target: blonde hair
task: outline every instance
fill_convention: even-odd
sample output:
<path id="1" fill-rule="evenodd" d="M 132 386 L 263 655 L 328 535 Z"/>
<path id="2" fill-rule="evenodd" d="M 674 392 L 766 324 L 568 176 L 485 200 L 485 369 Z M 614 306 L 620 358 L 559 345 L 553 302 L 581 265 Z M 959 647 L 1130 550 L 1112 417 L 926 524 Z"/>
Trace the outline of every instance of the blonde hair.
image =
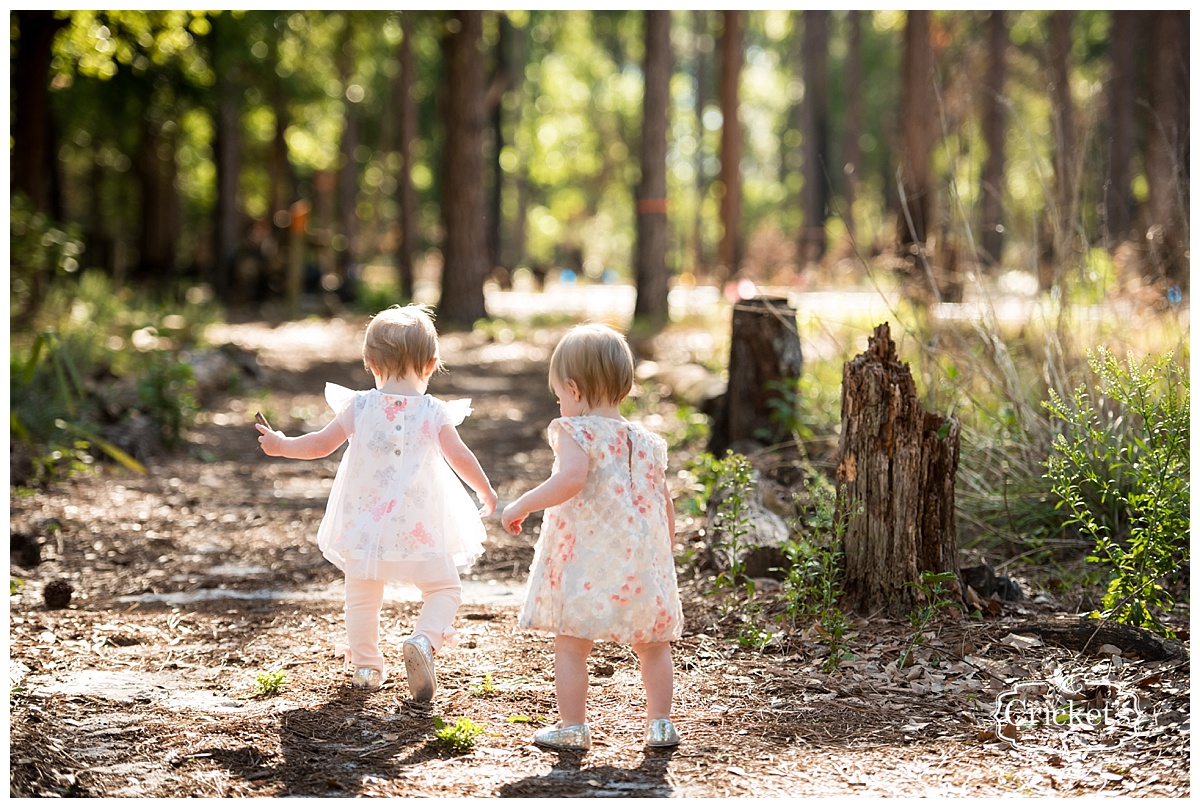
<path id="1" fill-rule="evenodd" d="M 419 375 L 436 359 L 436 370 L 443 369 L 438 350 L 438 337 L 433 322 L 432 310 L 424 305 L 412 304 L 405 306 L 395 305 L 376 314 L 369 322 L 364 337 L 362 351 L 364 364 L 370 372 L 372 366 L 383 378 L 402 378 L 412 371 Z"/>
<path id="2" fill-rule="evenodd" d="M 634 367 L 632 352 L 624 336 L 610 327 L 599 324 L 585 324 L 573 328 L 559 342 L 551 357 L 549 375 L 551 382 L 561 384 L 569 380 L 574 382 L 589 405 L 619 404 L 632 390 Z"/>

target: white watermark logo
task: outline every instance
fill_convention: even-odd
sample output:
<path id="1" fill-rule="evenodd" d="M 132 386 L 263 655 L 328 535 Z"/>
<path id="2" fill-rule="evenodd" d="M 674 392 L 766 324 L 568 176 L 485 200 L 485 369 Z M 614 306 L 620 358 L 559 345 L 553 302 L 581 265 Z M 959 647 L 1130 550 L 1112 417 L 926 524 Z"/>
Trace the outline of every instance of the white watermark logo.
<path id="1" fill-rule="evenodd" d="M 1066 745 L 1074 749 L 1110 749 L 1122 745 L 1125 741 L 1145 734 L 1156 725 L 1148 702 L 1119 682 L 1089 682 L 1076 689 L 1059 682 L 1029 681 L 1020 683 L 999 695 L 992 716 L 996 722 L 996 735 L 1013 745 L 1038 747 L 1051 736 L 1058 735 L 1056 746 Z"/>

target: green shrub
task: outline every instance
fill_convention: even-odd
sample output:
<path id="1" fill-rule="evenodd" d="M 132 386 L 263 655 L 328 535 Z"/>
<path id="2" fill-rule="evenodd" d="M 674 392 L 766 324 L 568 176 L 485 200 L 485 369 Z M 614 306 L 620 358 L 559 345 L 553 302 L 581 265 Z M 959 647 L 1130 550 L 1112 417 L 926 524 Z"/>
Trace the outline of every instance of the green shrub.
<path id="1" fill-rule="evenodd" d="M 1067 403 L 1053 389 L 1044 405 L 1063 424 L 1045 468 L 1054 493 L 1083 535 L 1095 542 L 1094 555 L 1087 559 L 1107 566 L 1111 579 L 1098 616 L 1172 635 L 1156 614 L 1172 608 L 1175 598 L 1164 584 L 1188 556 L 1190 494 L 1189 489 L 1190 385 L 1184 371 L 1169 353 L 1146 365 L 1132 356 L 1123 364 L 1104 348 L 1095 355 L 1089 354 L 1089 365 L 1099 382 L 1096 396 L 1081 384 Z"/>

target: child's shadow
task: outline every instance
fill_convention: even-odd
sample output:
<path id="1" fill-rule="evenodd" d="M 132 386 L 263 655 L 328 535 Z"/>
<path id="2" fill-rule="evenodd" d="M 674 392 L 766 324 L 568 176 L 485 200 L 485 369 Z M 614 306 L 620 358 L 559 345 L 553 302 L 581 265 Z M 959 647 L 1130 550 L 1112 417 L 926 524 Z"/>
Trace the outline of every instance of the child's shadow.
<path id="1" fill-rule="evenodd" d="M 364 703 L 369 694 L 346 687 L 327 702 L 314 708 L 294 708 L 280 713 L 278 730 L 281 757 L 266 754 L 254 745 L 201 750 L 200 756 L 209 758 L 250 783 L 283 796 L 350 797 L 359 794 L 374 781 L 388 782 L 401 776 L 401 769 L 435 755 L 424 748 L 432 721 L 428 711 L 406 703 L 404 720 L 390 720 L 382 731 L 377 716 L 364 716 Z M 414 745 L 407 760 L 398 758 L 398 753 Z"/>
<path id="2" fill-rule="evenodd" d="M 538 797 L 671 797 L 673 789 L 667 779 L 667 770 L 675 749 L 646 751 L 640 765 L 631 769 L 605 765 L 582 769 L 583 755 L 572 752 L 558 752 L 559 757 L 548 774 L 524 778 L 499 788 L 498 796 L 519 798 Z"/>

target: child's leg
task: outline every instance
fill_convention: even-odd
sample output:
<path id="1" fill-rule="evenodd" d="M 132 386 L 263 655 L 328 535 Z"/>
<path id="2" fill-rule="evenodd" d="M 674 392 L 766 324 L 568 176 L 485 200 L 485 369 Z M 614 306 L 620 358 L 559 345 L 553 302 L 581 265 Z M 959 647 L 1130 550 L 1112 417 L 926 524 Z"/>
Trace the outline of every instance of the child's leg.
<path id="1" fill-rule="evenodd" d="M 673 666 L 670 642 L 655 642 L 653 643 L 637 643 L 632 646 L 639 659 L 643 684 L 646 691 L 647 719 L 669 718 L 673 697 Z"/>
<path id="2" fill-rule="evenodd" d="M 586 723 L 586 701 L 588 686 L 587 658 L 593 646 L 593 641 L 564 635 L 555 635 L 555 685 L 561 725 L 568 726 Z"/>
<path id="3" fill-rule="evenodd" d="M 358 579 L 347 577 L 345 581 L 345 616 L 347 636 L 352 666 L 357 667 L 369 667 L 380 671 L 384 671 L 384 660 L 379 648 L 379 617 L 383 599 L 384 585 L 382 581 Z"/>
<path id="4" fill-rule="evenodd" d="M 441 648 L 445 639 L 454 636 L 454 620 L 462 599 L 461 585 L 457 572 L 452 572 L 451 577 L 438 580 L 415 582 L 422 594 L 422 607 L 414 631 L 426 636 L 435 652 Z"/>

